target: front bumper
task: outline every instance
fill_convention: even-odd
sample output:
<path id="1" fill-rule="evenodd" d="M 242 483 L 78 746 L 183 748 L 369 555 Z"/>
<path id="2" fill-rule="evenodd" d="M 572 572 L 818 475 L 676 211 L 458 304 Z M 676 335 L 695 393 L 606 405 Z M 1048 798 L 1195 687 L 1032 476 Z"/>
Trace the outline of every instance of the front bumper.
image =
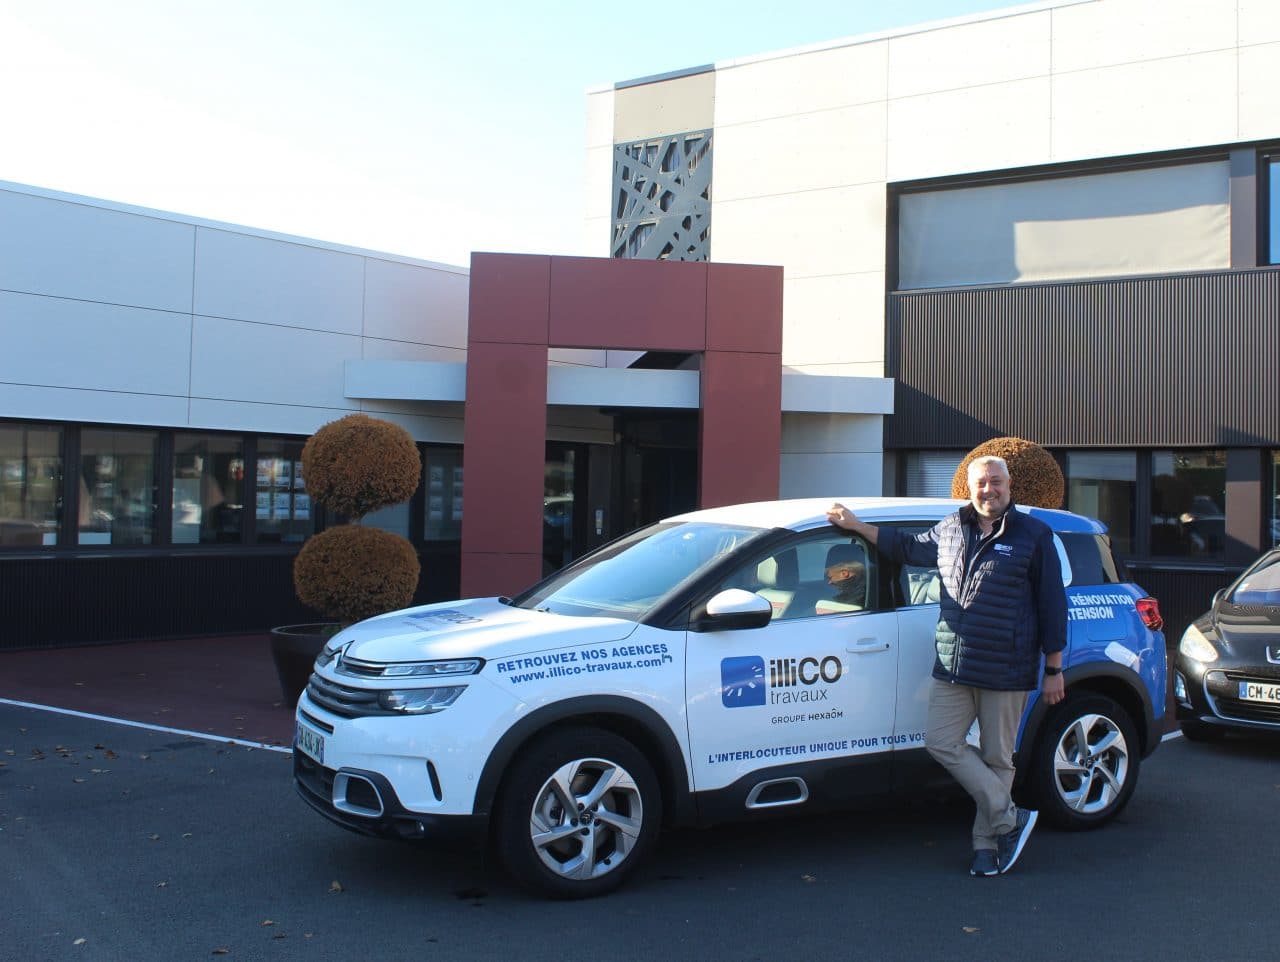
<path id="1" fill-rule="evenodd" d="M 318 813 L 341 827 L 365 836 L 404 839 L 446 838 L 451 839 L 473 839 L 484 835 L 487 817 L 472 815 L 444 815 L 411 811 L 401 803 L 390 782 L 379 773 L 355 769 L 334 770 L 322 766 L 295 749 L 293 756 L 295 787 L 300 797 Z"/>
<path id="2" fill-rule="evenodd" d="M 1280 705 L 1240 700 L 1238 696 L 1240 681 L 1260 681 L 1273 684 L 1280 680 L 1280 671 L 1273 667 L 1215 662 L 1207 664 L 1181 656 L 1176 659 L 1174 687 L 1177 720 L 1194 722 L 1217 727 L 1264 732 L 1280 732 Z"/>

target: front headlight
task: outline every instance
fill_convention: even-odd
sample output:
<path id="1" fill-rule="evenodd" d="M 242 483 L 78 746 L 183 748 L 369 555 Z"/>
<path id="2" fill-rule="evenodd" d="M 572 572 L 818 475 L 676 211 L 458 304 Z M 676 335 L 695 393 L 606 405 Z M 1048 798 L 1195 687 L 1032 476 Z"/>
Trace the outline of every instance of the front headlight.
<path id="1" fill-rule="evenodd" d="M 388 678 L 431 677 L 454 675 L 467 675 L 479 673 L 485 660 L 477 658 L 433 661 L 414 663 L 386 664 L 381 675 Z"/>
<path id="2" fill-rule="evenodd" d="M 378 695 L 379 706 L 386 711 L 408 714 L 424 714 L 438 712 L 452 704 L 464 690 L 466 686 L 381 691 Z"/>
<path id="3" fill-rule="evenodd" d="M 1179 653 L 1197 661 L 1208 663 L 1218 659 L 1218 651 L 1193 623 L 1186 629 L 1178 646 Z"/>

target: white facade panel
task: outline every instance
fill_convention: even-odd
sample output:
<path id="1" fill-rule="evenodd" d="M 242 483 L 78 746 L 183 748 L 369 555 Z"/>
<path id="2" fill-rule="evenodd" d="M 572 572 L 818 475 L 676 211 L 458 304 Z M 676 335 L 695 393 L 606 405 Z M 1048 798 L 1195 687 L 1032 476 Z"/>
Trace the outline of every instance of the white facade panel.
<path id="1" fill-rule="evenodd" d="M 823 111 L 880 101 L 885 98 L 887 42 L 877 41 L 803 54 L 793 54 L 717 69 L 715 122 L 718 127 L 813 111 Z"/>
<path id="2" fill-rule="evenodd" d="M 222 430 L 234 432 L 252 431 L 268 434 L 309 435 L 325 424 L 352 413 L 350 409 L 340 409 L 282 404 L 273 404 L 206 398 L 193 398 L 190 402 L 189 427 L 205 430 Z"/>
<path id="3" fill-rule="evenodd" d="M 1240 46 L 1280 42 L 1280 5 L 1273 0 L 1238 0 L 1238 37 Z"/>
<path id="4" fill-rule="evenodd" d="M 419 363 L 391 360 L 367 361 L 347 361 L 344 367 L 345 394 L 348 398 L 365 400 L 378 399 L 426 399 L 445 402 L 463 402 L 465 397 L 466 367 L 464 363 Z"/>
<path id="5" fill-rule="evenodd" d="M 782 419 L 782 434 L 781 451 L 785 454 L 819 454 L 833 452 L 856 453 L 880 452 L 882 416 L 870 414 L 811 414 L 784 412 Z"/>
<path id="6" fill-rule="evenodd" d="M 0 381 L 48 387 L 64 387 L 156 395 L 187 395 L 191 333 L 191 315 L 43 296 L 0 292 L 0 329 L 5 332 L 0 358 Z M 92 406 L 77 416 L 93 421 Z"/>
<path id="7" fill-rule="evenodd" d="M 1068 160 L 1163 150 L 1181 147 L 1227 143 L 1237 138 L 1237 53 L 1233 50 L 1083 71 L 1055 76 L 1053 83 L 1053 160 Z"/>
<path id="8" fill-rule="evenodd" d="M 583 180 L 584 199 L 583 210 L 589 221 L 602 220 L 611 225 L 613 214 L 613 169 L 614 155 L 613 146 L 590 148 L 586 157 Z M 602 238 L 591 237 L 586 256 L 609 256 L 608 242 L 609 228 L 607 227 L 601 232 Z"/>
<path id="9" fill-rule="evenodd" d="M 815 365 L 864 365 L 857 373 L 878 376 L 883 372 L 885 278 L 883 270 L 863 273 L 784 279 L 784 319 L 782 361 L 785 366 L 799 368 Z"/>
<path id="10" fill-rule="evenodd" d="M 412 361 L 465 361 L 467 351 L 463 348 L 454 348 L 394 341 L 390 341 L 366 337 L 361 340 L 361 358 L 365 360 Z"/>
<path id="11" fill-rule="evenodd" d="M 888 106 L 888 180 L 895 181 L 1046 163 L 1050 160 L 1050 80 L 1042 77 L 893 100 Z"/>
<path id="12" fill-rule="evenodd" d="M 1050 73 L 1051 12 L 1041 11 L 960 25 L 947 29 L 928 30 L 893 38 L 888 43 L 888 98 L 898 98 L 974 86 L 1045 76 Z"/>
<path id="13" fill-rule="evenodd" d="M 364 258 L 358 255 L 223 230 L 200 228 L 196 237 L 194 314 L 349 334 L 361 334 L 364 281 Z"/>
<path id="14" fill-rule="evenodd" d="M 1239 140 L 1270 139 L 1280 137 L 1280 41 L 1267 44 L 1244 48 L 1239 51 Z M 1280 3 L 1274 8 L 1280 12 Z"/>
<path id="15" fill-rule="evenodd" d="M 885 108 L 883 102 L 721 127 L 716 130 L 713 174 L 715 199 L 720 202 L 758 196 L 885 181 Z"/>
<path id="16" fill-rule="evenodd" d="M 780 466 L 780 498 L 876 496 L 883 494 L 883 456 L 878 450 L 873 452 L 855 453 L 838 452 L 782 454 Z"/>
<path id="17" fill-rule="evenodd" d="M 789 194 L 712 204 L 712 257 L 713 261 L 781 265 L 787 278 L 884 270 L 885 190 L 882 183 Z"/>
<path id="18" fill-rule="evenodd" d="M 614 102 L 615 96 L 612 88 L 589 92 L 586 101 L 585 134 L 585 144 L 587 148 L 612 147 L 614 134 Z"/>
<path id="19" fill-rule="evenodd" d="M 1237 0 L 1103 0 L 1103 2 L 1062 8 L 1053 11 L 1053 63 L 1055 72 L 1060 74 L 1100 67 L 1179 57 L 1190 54 L 1233 48 L 1236 44 Z"/>
<path id="20" fill-rule="evenodd" d="M 157 426 L 180 426 L 187 423 L 189 402 L 185 396 L 179 397 L 118 391 L 102 391 L 57 387 L 48 387 L 0 382 L 0 416 L 44 420 L 87 421 L 103 423 Z"/>
<path id="21" fill-rule="evenodd" d="M 62 200 L 0 189 L 0 289 L 172 311 L 190 312 L 192 300 L 194 226 Z"/>
<path id="22" fill-rule="evenodd" d="M 192 340 L 191 391 L 192 397 L 338 409 L 358 407 L 344 394 L 344 361 L 359 356 L 360 340 L 354 336 L 196 316 Z"/>
<path id="23" fill-rule="evenodd" d="M 460 270 L 451 271 L 373 258 L 365 258 L 364 289 L 364 336 L 384 339 L 465 349 L 466 344 L 469 274 Z"/>
<path id="24" fill-rule="evenodd" d="M 612 219 L 607 217 L 588 218 L 584 223 L 583 236 L 583 246 L 586 256 L 605 257 L 610 256 L 612 240 Z"/>
<path id="25" fill-rule="evenodd" d="M 606 366 L 606 351 L 602 349 L 597 350 L 572 348 L 548 348 L 548 364 L 594 367 L 602 368 Z"/>

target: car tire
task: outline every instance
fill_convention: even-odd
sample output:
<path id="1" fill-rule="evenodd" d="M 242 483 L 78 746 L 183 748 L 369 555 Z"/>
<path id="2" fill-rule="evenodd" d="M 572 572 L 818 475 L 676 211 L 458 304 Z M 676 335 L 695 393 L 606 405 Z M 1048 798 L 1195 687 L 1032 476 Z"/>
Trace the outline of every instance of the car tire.
<path id="1" fill-rule="evenodd" d="M 1191 741 L 1203 743 L 1216 743 L 1225 740 L 1227 734 L 1225 729 L 1191 720 L 1180 722 L 1181 731 L 1184 737 Z"/>
<path id="2" fill-rule="evenodd" d="M 1138 778 L 1141 754 L 1136 728 L 1128 713 L 1112 699 L 1097 693 L 1071 694 L 1050 712 L 1041 730 L 1031 772 L 1032 788 L 1042 814 L 1053 826 L 1072 831 L 1098 828 L 1119 814 L 1132 797 Z"/>
<path id="3" fill-rule="evenodd" d="M 505 777 L 495 813 L 494 835 L 498 857 L 511 876 L 537 892 L 554 898 L 575 899 L 599 896 L 617 888 L 646 857 L 657 835 L 663 812 L 659 782 L 648 759 L 631 742 L 604 730 L 588 728 L 558 730 L 541 737 L 523 749 Z"/>

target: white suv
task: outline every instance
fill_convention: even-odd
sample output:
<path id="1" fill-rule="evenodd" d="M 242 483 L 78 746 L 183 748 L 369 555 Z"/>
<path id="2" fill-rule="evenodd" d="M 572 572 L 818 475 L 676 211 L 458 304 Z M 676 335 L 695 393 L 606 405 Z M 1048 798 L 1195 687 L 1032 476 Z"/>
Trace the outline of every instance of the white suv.
<path id="1" fill-rule="evenodd" d="M 326 646 L 297 708 L 295 779 L 300 795 L 325 817 L 364 834 L 416 838 L 486 823 L 503 863 L 514 876 L 549 895 L 583 898 L 613 889 L 640 863 L 662 825 L 703 824 L 791 809 L 799 813 L 846 807 L 868 798 L 951 785 L 923 748 L 939 589 L 937 570 L 891 565 L 863 541 L 825 522 L 827 499 L 739 505 L 691 513 L 633 532 L 570 565 L 514 599 L 487 598 L 424 606 L 375 617 L 342 631 Z M 1165 649 L 1156 602 L 1127 580 L 1112 558 L 1102 525 L 1068 512 L 1029 509 L 1054 529 L 1068 591 L 1067 699 L 1052 709 L 1031 696 L 1017 758 L 1019 780 L 1048 819 L 1070 829 L 1097 826 L 1121 811 L 1135 788 L 1140 760 L 1159 744 L 1165 700 Z M 840 498 L 868 522 L 919 531 L 931 526 L 959 503 L 939 500 Z"/>

